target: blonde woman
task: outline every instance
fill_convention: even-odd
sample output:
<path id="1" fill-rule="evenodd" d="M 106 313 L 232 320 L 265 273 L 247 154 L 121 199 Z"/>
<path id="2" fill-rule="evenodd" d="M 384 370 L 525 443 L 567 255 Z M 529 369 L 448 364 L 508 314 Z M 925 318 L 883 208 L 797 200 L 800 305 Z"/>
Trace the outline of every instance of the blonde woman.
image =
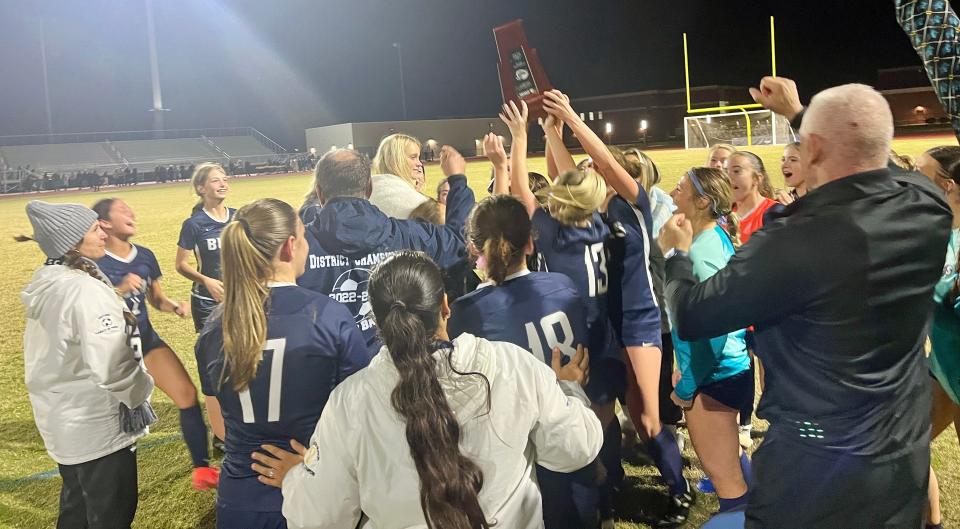
<path id="1" fill-rule="evenodd" d="M 329 297 L 297 286 L 296 279 L 304 272 L 308 251 L 303 225 L 292 206 L 275 199 L 262 199 L 242 207 L 222 234 L 225 291 L 221 309 L 214 314 L 197 341 L 196 350 L 203 393 L 219 400 L 227 430 L 225 457 L 222 464 L 217 500 L 217 524 L 219 528 L 271 529 L 287 527 L 281 512 L 282 492 L 258 478 L 256 461 L 268 461 L 270 457 L 260 452 L 262 445 L 275 445 L 269 450 L 292 449 L 306 445 L 333 388 L 369 362 L 370 356 L 350 311 Z"/>
<path id="2" fill-rule="evenodd" d="M 421 192 L 425 181 L 423 164 L 420 159 L 421 145 L 417 138 L 404 134 L 393 134 L 386 137 L 381 141 L 371 165 L 372 173 L 372 191 L 369 201 L 390 217 L 401 219 L 410 218 L 410 213 L 429 198 Z"/>

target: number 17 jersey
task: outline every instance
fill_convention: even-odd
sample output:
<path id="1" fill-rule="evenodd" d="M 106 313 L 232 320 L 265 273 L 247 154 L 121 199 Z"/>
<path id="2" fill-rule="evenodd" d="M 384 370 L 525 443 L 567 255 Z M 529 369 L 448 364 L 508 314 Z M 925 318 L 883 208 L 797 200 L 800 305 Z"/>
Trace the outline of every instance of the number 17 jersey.
<path id="1" fill-rule="evenodd" d="M 214 312 L 202 331 L 195 347 L 203 394 L 218 398 L 226 427 L 226 452 L 222 465 L 217 498 L 218 505 L 233 510 L 267 512 L 279 512 L 282 504 L 281 490 L 261 483 L 251 467 L 250 453 L 260 450 L 261 444 L 271 444 L 290 451 L 290 438 L 307 445 L 330 393 L 340 382 L 369 363 L 371 356 L 350 312 L 341 304 L 324 295 L 290 284 L 279 283 L 272 286 L 267 303 L 267 338 L 255 376 L 244 391 L 237 391 L 225 367 L 221 310 Z"/>

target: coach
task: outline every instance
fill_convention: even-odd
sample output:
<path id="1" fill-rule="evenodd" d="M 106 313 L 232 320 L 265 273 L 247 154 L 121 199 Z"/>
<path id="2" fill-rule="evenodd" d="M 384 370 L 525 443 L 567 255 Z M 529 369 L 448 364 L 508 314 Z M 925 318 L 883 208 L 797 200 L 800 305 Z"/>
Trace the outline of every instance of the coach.
<path id="1" fill-rule="evenodd" d="M 667 300 L 681 339 L 708 339 L 756 323 L 756 349 L 766 370 L 766 385 L 757 414 L 771 422 L 768 434 L 754 456 L 754 484 L 746 514 L 746 528 L 921 527 L 929 464 L 930 382 L 924 359 L 924 328 L 932 311 L 931 292 L 941 273 L 952 217 L 940 191 L 918 174 L 891 172 L 886 166 L 894 129 L 890 107 L 879 93 L 864 85 L 843 85 L 819 93 L 806 110 L 800 130 L 802 164 L 813 192 L 773 217 L 718 274 L 698 285 L 686 254 L 691 244 L 691 224 L 680 216 L 672 218 L 658 239 L 667 256 Z M 767 78 L 753 96 L 771 108 L 788 98 L 797 101 L 795 85 L 788 80 Z"/>

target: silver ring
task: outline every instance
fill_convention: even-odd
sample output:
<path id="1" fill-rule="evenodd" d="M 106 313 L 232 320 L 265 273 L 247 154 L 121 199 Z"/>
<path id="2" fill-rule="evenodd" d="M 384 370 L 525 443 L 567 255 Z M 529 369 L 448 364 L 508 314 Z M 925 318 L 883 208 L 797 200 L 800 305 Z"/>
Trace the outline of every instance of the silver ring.
<path id="1" fill-rule="evenodd" d="M 274 476 L 274 472 L 273 470 L 269 470 L 268 473 L 268 477 L 273 478 Z"/>

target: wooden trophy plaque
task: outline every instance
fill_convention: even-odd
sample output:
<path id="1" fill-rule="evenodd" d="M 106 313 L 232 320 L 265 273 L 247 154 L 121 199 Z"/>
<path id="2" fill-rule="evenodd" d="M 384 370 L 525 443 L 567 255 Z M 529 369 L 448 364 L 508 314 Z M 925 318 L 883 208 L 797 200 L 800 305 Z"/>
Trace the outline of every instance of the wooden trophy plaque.
<path id="1" fill-rule="evenodd" d="M 522 20 L 519 19 L 493 29 L 499 57 L 499 67 L 498 72 L 502 95 L 504 102 L 514 101 L 519 105 L 521 100 L 527 103 L 531 120 L 547 116 L 543 106 L 543 92 L 553 89 L 539 59 L 536 49 L 530 47 L 522 25 Z"/>

